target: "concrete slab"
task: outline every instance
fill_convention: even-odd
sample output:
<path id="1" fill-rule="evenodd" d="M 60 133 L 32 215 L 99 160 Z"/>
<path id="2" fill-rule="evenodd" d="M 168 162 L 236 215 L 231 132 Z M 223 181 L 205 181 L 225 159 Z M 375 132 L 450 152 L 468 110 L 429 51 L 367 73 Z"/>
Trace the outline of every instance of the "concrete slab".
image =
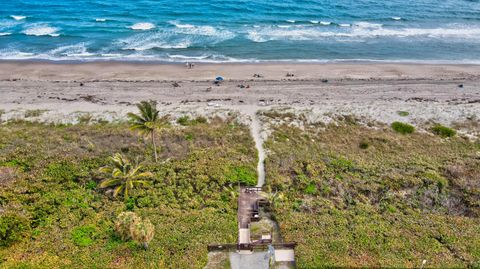
<path id="1" fill-rule="evenodd" d="M 232 269 L 268 269 L 269 267 L 269 256 L 267 252 L 253 252 L 252 254 L 248 255 L 244 255 L 236 253 L 230 253 L 230 265 Z"/>
<path id="2" fill-rule="evenodd" d="M 294 254 L 294 250 L 292 249 L 275 249 L 275 261 L 278 262 L 291 262 L 295 261 Z"/>
<path id="3" fill-rule="evenodd" d="M 239 231 L 239 243 L 242 244 L 246 244 L 251 243 L 250 234 L 250 229 L 246 228 L 240 228 Z"/>

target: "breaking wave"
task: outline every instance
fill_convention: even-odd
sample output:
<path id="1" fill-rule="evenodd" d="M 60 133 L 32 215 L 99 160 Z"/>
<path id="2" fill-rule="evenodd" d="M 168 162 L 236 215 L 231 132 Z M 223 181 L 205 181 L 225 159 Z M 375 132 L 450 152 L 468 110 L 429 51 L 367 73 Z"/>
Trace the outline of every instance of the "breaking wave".
<path id="1" fill-rule="evenodd" d="M 221 41 L 226 40 L 234 37 L 235 35 L 234 33 L 226 29 L 222 29 L 207 25 L 200 25 L 184 24 L 174 21 L 168 22 L 175 27 L 174 33 L 179 34 L 189 35 L 208 36 L 213 36 L 217 37 Z"/>
<path id="2" fill-rule="evenodd" d="M 87 48 L 85 43 L 79 43 L 81 44 L 62 46 L 57 48 L 50 51 L 49 55 L 62 57 L 63 56 L 67 57 L 76 58 L 90 57 L 95 55 L 95 54 L 88 52 Z"/>
<path id="3" fill-rule="evenodd" d="M 26 35 L 37 36 L 46 36 L 57 37 L 61 35 L 57 33 L 58 29 L 58 28 L 53 27 L 46 25 L 35 25 L 28 28 L 26 29 L 22 32 Z"/>
<path id="4" fill-rule="evenodd" d="M 334 29 L 330 28 L 326 29 L 318 27 L 298 28 L 281 28 L 268 26 L 263 28 L 251 29 L 247 32 L 246 37 L 250 40 L 256 42 L 264 42 L 276 40 L 321 40 L 327 38 L 345 38 L 366 39 L 386 37 L 391 38 L 438 38 L 461 39 L 480 40 L 480 28 L 476 27 L 470 27 L 466 26 L 462 27 L 438 28 L 385 28 L 382 24 L 378 24 L 365 22 L 361 22 L 349 25 L 351 27 L 343 27 Z"/>
<path id="5" fill-rule="evenodd" d="M 26 16 L 15 15 L 11 15 L 10 17 L 17 21 L 23 20 L 27 18 Z"/>
<path id="6" fill-rule="evenodd" d="M 124 50 L 129 50 L 142 51 L 154 49 L 183 49 L 188 48 L 191 44 L 190 40 L 181 38 L 177 39 L 173 39 L 172 36 L 167 33 L 157 33 L 153 34 L 144 34 L 138 35 L 125 39 L 121 41 L 122 46 L 121 49 Z"/>
<path id="7" fill-rule="evenodd" d="M 145 22 L 139 22 L 141 23 L 136 23 L 128 27 L 129 28 L 133 30 L 149 30 L 155 28 L 155 25 L 153 23 Z"/>

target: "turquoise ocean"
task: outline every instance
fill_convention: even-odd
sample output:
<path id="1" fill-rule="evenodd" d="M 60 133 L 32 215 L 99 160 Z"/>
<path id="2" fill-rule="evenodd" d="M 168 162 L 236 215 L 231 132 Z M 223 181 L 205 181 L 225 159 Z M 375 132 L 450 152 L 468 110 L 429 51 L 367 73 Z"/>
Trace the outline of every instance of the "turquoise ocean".
<path id="1" fill-rule="evenodd" d="M 157 0 L 0 0 L 0 60 L 102 61 L 217 62 L 253 62 L 286 61 L 311 62 L 358 61 L 480 63 L 480 1 L 476 0 L 388 0 L 315 0 L 282 1 L 262 0 L 253 1 L 239 0 Z"/>

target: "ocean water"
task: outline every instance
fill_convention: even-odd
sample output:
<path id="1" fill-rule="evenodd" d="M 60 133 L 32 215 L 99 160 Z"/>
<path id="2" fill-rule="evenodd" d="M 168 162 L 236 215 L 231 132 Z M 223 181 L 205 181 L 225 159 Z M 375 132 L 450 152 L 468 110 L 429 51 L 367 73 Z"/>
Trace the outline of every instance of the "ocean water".
<path id="1" fill-rule="evenodd" d="M 119 60 L 124 61 L 205 62 L 310 61 L 314 62 L 343 61 L 383 61 L 480 63 L 480 0 L 470 0 L 281 0 L 156 0 L 0 0 L 0 59 L 25 59 L 67 61 L 86 61 Z"/>

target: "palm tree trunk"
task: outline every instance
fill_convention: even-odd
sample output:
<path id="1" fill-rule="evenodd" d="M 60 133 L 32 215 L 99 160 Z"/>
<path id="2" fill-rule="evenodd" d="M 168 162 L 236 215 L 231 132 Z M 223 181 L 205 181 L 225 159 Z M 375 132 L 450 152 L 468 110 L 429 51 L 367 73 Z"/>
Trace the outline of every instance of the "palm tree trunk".
<path id="1" fill-rule="evenodd" d="M 155 162 L 159 161 L 158 160 L 156 145 L 155 140 L 155 131 L 152 131 L 151 137 L 154 151 Z"/>

